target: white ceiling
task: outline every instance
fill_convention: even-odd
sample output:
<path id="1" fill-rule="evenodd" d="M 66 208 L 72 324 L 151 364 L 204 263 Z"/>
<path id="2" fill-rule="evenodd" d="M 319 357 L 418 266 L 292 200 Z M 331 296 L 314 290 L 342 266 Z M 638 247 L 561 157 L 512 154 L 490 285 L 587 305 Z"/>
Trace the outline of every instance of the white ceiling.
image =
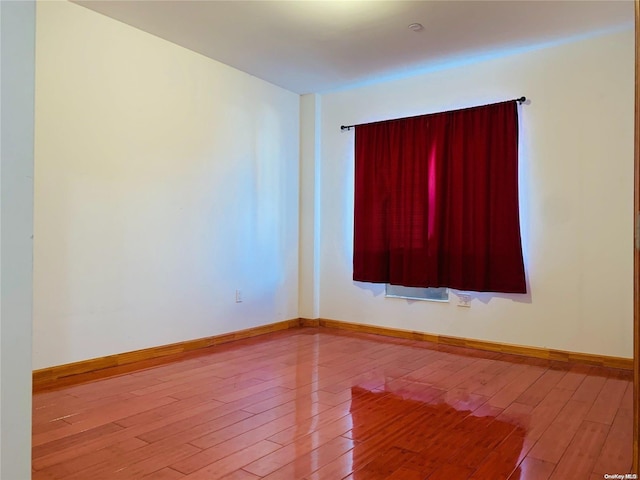
<path id="1" fill-rule="evenodd" d="M 467 60 L 480 56 L 512 52 L 520 49 L 623 28 L 633 28 L 634 0 L 604 0 L 466 1 L 462 0 L 386 1 L 304 1 L 217 1 L 89 0 L 76 2 L 86 7 L 224 63 L 297 93 L 321 92 L 382 78 Z M 425 29 L 414 33 L 407 26 L 414 22 L 420 22 Z"/>

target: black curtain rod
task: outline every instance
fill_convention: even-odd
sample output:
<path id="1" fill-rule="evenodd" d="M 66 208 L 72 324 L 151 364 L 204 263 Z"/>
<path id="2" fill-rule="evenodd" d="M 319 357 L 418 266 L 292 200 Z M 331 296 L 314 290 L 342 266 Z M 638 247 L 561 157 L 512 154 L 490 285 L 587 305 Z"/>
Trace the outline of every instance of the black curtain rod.
<path id="1" fill-rule="evenodd" d="M 343 125 L 339 128 L 343 131 L 345 130 L 349 130 L 352 128 L 359 126 L 367 125 L 375 123 L 379 123 L 385 121 L 390 121 L 388 120 L 383 120 L 381 121 L 371 122 L 359 124 L 351 125 L 346 125 L 348 126 Z M 516 101 L 520 104 L 524 103 L 527 100 L 525 96 L 523 96 L 513 100 L 511 101 Z M 469 108 L 478 108 L 476 107 L 466 107 Z M 413 118 L 411 117 L 405 117 L 408 118 Z M 500 103 L 504 103 L 502 102 L 497 102 Z M 442 113 L 446 113 L 444 112 L 439 112 Z M 419 115 L 417 116 L 421 116 L 423 115 Z M 464 110 L 464 107 L 463 109 L 460 110 Z"/>

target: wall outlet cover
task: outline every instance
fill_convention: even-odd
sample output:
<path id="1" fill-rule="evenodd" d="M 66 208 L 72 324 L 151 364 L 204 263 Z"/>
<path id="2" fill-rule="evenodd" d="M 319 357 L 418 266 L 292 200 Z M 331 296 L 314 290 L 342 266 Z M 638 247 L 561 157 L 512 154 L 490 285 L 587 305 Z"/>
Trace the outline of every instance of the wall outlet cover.
<path id="1" fill-rule="evenodd" d="M 458 294 L 458 304 L 456 304 L 460 307 L 470 308 L 471 304 L 471 296 L 468 294 Z"/>

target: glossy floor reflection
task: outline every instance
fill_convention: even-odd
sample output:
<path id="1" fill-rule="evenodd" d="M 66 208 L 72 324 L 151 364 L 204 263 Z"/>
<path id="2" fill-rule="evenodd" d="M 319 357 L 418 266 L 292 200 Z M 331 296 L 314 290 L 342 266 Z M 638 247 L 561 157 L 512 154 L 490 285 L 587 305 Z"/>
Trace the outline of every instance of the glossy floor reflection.
<path id="1" fill-rule="evenodd" d="M 386 391 L 368 392 L 354 386 L 352 403 L 353 437 L 356 443 L 353 452 L 353 479 L 420 478 L 507 478 L 518 466 L 525 435 L 525 428 L 517 422 L 503 421 L 489 411 L 475 415 L 468 410 L 458 410 L 445 403 L 430 403 Z M 376 449 L 360 447 L 365 445 L 375 445 Z"/>
<path id="2" fill-rule="evenodd" d="M 390 479 L 397 480 L 486 480 L 603 479 L 605 473 L 628 473 L 631 466 L 632 398 L 631 372 L 547 361 L 320 328 L 304 328 L 266 335 L 179 356 L 67 379 L 66 386 L 34 395 L 33 436 L 33 480 L 201 479 L 362 480 Z"/>

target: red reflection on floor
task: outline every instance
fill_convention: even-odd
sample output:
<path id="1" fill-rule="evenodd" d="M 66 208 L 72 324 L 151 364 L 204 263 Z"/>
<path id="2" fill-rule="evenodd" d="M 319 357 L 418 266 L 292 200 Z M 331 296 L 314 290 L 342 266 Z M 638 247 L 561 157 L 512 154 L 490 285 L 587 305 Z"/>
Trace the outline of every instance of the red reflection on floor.
<path id="1" fill-rule="evenodd" d="M 405 478 L 454 479 L 478 478 L 487 479 L 508 478 L 518 465 L 525 435 L 525 428 L 518 424 L 500 420 L 495 415 L 477 416 L 468 410 L 458 410 L 445 403 L 426 403 L 419 398 L 428 396 L 429 388 L 425 388 L 418 399 L 386 391 L 370 392 L 353 386 L 352 414 L 354 447 L 353 452 L 353 473 L 351 478 L 355 480 L 370 480 L 400 477 L 396 472 L 400 470 Z"/>

